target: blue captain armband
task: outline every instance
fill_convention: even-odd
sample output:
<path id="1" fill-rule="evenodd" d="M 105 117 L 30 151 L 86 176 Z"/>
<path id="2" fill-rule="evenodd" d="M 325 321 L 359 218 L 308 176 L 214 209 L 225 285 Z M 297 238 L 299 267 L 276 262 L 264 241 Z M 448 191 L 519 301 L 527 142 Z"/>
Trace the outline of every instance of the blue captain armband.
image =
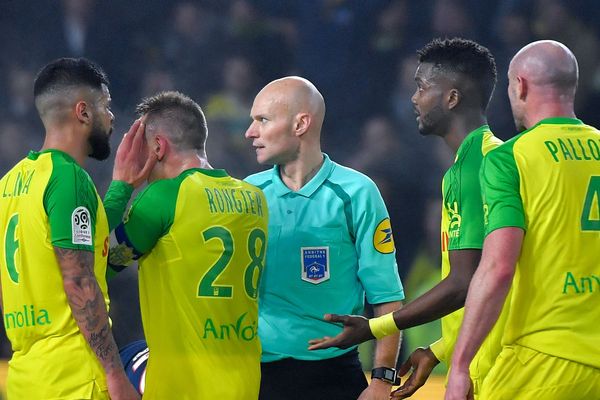
<path id="1" fill-rule="evenodd" d="M 144 255 L 136 250 L 127 237 L 122 223 L 115 230 L 115 235 L 119 244 L 110 248 L 108 258 L 107 278 L 110 279 L 125 268 L 133 263 L 133 261 Z"/>
<path id="2" fill-rule="evenodd" d="M 137 250 L 135 246 L 132 244 L 127 235 L 124 228 L 124 224 L 120 224 L 115 230 L 115 236 L 119 245 L 115 247 L 123 246 L 127 248 L 131 251 L 131 261 L 136 260 L 143 256 L 143 253 Z M 115 254 L 116 256 L 119 254 Z M 111 251 L 112 253 L 112 248 Z"/>

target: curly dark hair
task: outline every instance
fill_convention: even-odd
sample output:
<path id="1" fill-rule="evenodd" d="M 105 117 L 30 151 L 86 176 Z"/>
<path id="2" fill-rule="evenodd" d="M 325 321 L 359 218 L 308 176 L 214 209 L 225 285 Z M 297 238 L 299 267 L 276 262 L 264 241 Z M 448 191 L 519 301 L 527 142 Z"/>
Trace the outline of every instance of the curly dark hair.
<path id="1" fill-rule="evenodd" d="M 439 73 L 451 73 L 460 74 L 463 78 L 473 82 L 480 97 L 482 109 L 487 109 L 490 100 L 497 80 L 497 72 L 495 60 L 489 49 L 471 40 L 460 38 L 445 39 L 437 38 L 426 45 L 421 49 L 417 51 L 418 59 L 419 63 L 431 63 Z"/>
<path id="2" fill-rule="evenodd" d="M 54 91 L 74 86 L 87 86 L 98 90 L 102 90 L 102 84 L 108 85 L 109 83 L 107 76 L 103 70 L 96 63 L 84 58 L 60 58 L 49 63 L 40 70 L 37 75 L 34 84 L 34 97 L 36 98 L 41 95 Z"/>

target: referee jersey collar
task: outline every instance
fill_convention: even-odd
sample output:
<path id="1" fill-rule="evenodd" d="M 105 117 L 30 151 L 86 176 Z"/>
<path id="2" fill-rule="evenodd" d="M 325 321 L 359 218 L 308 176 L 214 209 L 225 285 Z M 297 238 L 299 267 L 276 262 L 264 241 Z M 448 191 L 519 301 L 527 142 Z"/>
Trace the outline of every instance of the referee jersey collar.
<path id="1" fill-rule="evenodd" d="M 299 190 L 295 192 L 291 189 L 282 181 L 280 173 L 280 165 L 274 165 L 272 178 L 274 185 L 275 194 L 279 197 L 292 193 L 305 197 L 311 197 L 327 179 L 330 175 L 334 167 L 334 164 L 326 153 L 322 153 L 324 158 L 323 163 L 316 175 Z"/>

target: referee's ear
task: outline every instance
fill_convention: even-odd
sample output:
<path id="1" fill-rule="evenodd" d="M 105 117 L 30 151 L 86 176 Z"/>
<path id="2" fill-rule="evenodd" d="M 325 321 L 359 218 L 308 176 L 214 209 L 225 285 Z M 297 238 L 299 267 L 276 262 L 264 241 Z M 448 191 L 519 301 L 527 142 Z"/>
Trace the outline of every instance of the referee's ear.
<path id="1" fill-rule="evenodd" d="M 301 136 L 306 132 L 307 132 L 311 124 L 312 120 L 311 115 L 308 113 L 300 113 L 296 115 L 294 126 L 294 132 L 297 137 Z"/>
<path id="2" fill-rule="evenodd" d="M 449 91 L 447 98 L 448 109 L 451 110 L 458 106 L 459 103 L 462 99 L 462 95 L 461 93 L 458 89 L 454 88 Z"/>

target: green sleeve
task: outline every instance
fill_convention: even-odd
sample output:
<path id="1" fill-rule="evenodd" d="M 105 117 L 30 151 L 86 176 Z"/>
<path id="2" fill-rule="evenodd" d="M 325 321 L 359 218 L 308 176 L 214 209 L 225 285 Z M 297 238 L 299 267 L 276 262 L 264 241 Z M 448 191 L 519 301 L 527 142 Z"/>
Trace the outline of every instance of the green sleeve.
<path id="1" fill-rule="evenodd" d="M 66 162 L 61 158 L 53 155 L 53 167 L 52 174 L 46 187 L 43 199 L 44 208 L 48 217 L 50 229 L 50 240 L 53 246 L 67 249 L 94 251 L 94 240 L 98 203 L 97 193 L 89 175 L 76 164 Z"/>
<path id="2" fill-rule="evenodd" d="M 520 179 L 513 151 L 514 140 L 509 142 L 492 151 L 485 157 L 480 171 L 484 212 L 485 233 L 486 235 L 497 229 L 505 227 L 517 227 L 526 229 L 525 217 L 520 192 Z"/>
<path id="3" fill-rule="evenodd" d="M 446 204 L 451 219 L 448 232 L 449 236 L 448 250 L 475 249 L 481 249 L 483 245 L 484 232 L 483 211 L 479 173 L 483 156 L 478 142 L 474 142 L 457 169 L 455 178 L 457 182 L 452 186 L 456 193 L 451 196 L 454 200 L 453 204 Z"/>
<path id="4" fill-rule="evenodd" d="M 117 227 L 115 233 L 119 244 L 125 244 L 132 249 L 136 258 L 150 251 L 161 237 L 167 234 L 173 222 L 180 180 L 166 179 L 152 183 L 136 197 L 122 224 Z"/>
<path id="5" fill-rule="evenodd" d="M 103 204 L 106 212 L 110 231 L 114 230 L 117 225 L 121 222 L 126 208 L 133 191 L 133 187 L 129 184 L 123 181 L 112 181 L 104 198 Z"/>

